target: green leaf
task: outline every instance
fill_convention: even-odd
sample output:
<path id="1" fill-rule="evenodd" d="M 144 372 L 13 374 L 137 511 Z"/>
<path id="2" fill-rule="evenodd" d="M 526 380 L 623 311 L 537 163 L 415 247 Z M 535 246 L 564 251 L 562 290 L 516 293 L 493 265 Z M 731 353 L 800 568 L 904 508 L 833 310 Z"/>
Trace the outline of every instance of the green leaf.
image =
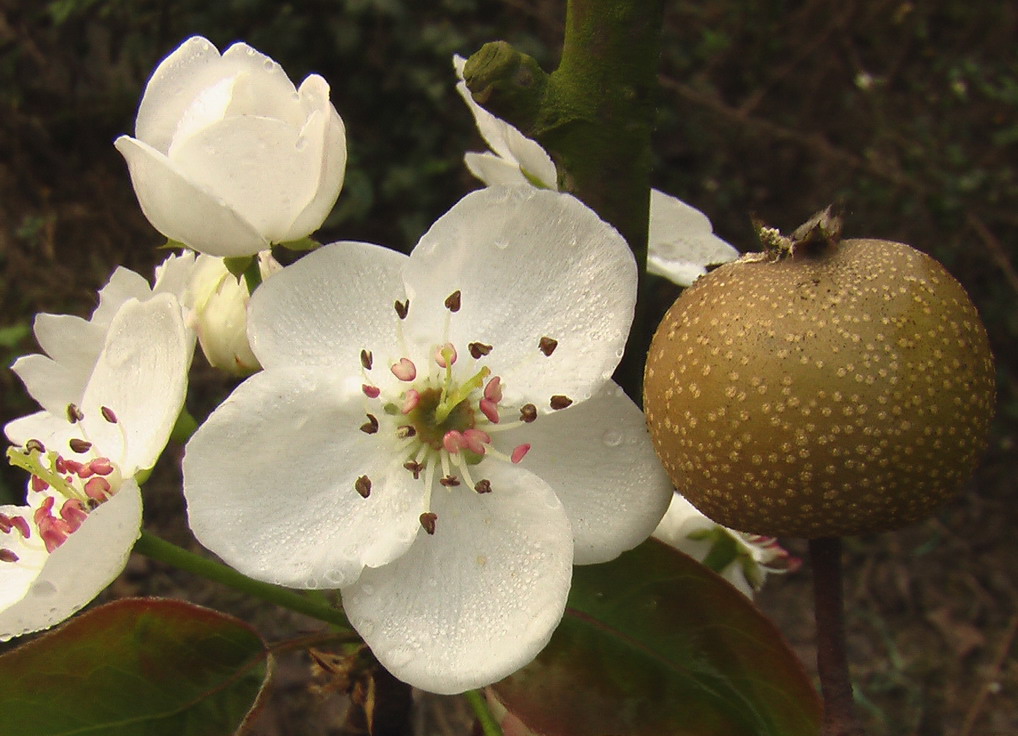
<path id="1" fill-rule="evenodd" d="M 242 621 L 218 612 L 181 601 L 149 598 L 125 599 L 90 610 L 57 629 L 3 655 L 0 660 L 0 731 L 25 736 L 223 736 L 236 732 L 254 708 L 268 679 L 271 658 L 259 634 Z"/>
<path id="2" fill-rule="evenodd" d="M 816 736 L 820 728 L 821 703 L 804 669 L 772 623 L 757 610 L 748 599 L 707 568 L 666 545 L 652 540 L 606 564 L 576 567 L 566 615 L 546 649 L 531 665 L 491 687 L 497 699 L 531 731 L 546 736 L 602 736 L 607 733 L 645 736 Z"/>

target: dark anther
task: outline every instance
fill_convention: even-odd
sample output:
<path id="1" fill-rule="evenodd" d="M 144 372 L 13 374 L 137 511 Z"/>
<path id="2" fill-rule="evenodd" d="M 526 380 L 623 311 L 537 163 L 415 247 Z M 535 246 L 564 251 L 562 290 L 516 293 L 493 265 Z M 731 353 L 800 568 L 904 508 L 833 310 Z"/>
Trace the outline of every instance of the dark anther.
<path id="1" fill-rule="evenodd" d="M 447 309 L 454 313 L 458 312 L 461 307 L 461 290 L 456 290 L 445 299 L 444 304 Z"/>
<path id="2" fill-rule="evenodd" d="M 557 340 L 545 336 L 540 339 L 539 344 L 539 348 L 545 356 L 551 356 L 558 344 Z"/>
<path id="3" fill-rule="evenodd" d="M 440 484 L 445 487 L 455 487 L 460 485 L 460 481 L 456 476 L 452 475 L 447 475 L 439 480 Z"/>
<path id="4" fill-rule="evenodd" d="M 482 494 L 488 493 L 492 492 L 492 487 L 490 481 L 486 479 L 482 479 L 475 484 L 474 489 L 477 493 Z"/>
<path id="5" fill-rule="evenodd" d="M 72 451 L 78 454 L 82 454 L 88 451 L 92 447 L 92 443 L 78 438 L 71 438 L 68 443 Z"/>
<path id="6" fill-rule="evenodd" d="M 115 425 L 118 421 L 117 417 L 113 410 L 103 405 L 100 410 L 102 417 L 108 422 Z"/>
<path id="7" fill-rule="evenodd" d="M 413 437 L 417 434 L 415 427 L 411 425 L 401 425 L 397 427 L 396 434 L 398 438 L 403 439 Z"/>
<path id="8" fill-rule="evenodd" d="M 365 499 L 369 497 L 371 490 L 371 481 L 366 475 L 364 476 L 360 476 L 355 482 L 354 486 L 356 491 Z"/>
<path id="9" fill-rule="evenodd" d="M 366 414 L 368 421 L 360 427 L 361 431 L 367 434 L 373 434 L 377 432 L 379 428 L 379 423 L 376 417 L 371 414 Z"/>
<path id="10" fill-rule="evenodd" d="M 537 416 L 537 410 L 534 404 L 529 403 L 521 407 L 520 412 L 520 420 L 526 423 L 530 423 L 536 420 Z"/>
<path id="11" fill-rule="evenodd" d="M 553 395 L 550 400 L 550 405 L 553 410 L 558 410 L 566 408 L 574 402 L 569 398 L 562 395 Z"/>
<path id="12" fill-rule="evenodd" d="M 471 355 L 475 360 L 487 355 L 491 352 L 493 346 L 477 342 L 473 342 L 468 344 L 468 349 Z"/>
<path id="13" fill-rule="evenodd" d="M 394 304 L 394 308 L 399 318 L 403 320 L 407 318 L 409 307 L 409 299 L 402 302 L 397 300 Z"/>
<path id="14" fill-rule="evenodd" d="M 431 512 L 427 512 L 420 515 L 419 519 L 422 527 L 428 535 L 433 535 L 435 531 L 437 519 L 437 514 Z"/>
<path id="15" fill-rule="evenodd" d="M 30 452 L 35 451 L 42 453 L 46 452 L 45 451 L 45 447 L 42 442 L 37 439 L 31 439 L 26 442 L 25 447 L 26 451 Z"/>
<path id="16" fill-rule="evenodd" d="M 372 354 L 369 350 L 362 349 L 360 353 L 360 360 L 362 365 L 366 370 L 370 370 L 372 368 L 373 358 Z"/>
<path id="17" fill-rule="evenodd" d="M 79 407 L 72 403 L 67 405 L 67 416 L 69 422 L 74 423 L 82 420 L 84 416 Z"/>
<path id="18" fill-rule="evenodd" d="M 420 478 L 420 473 L 424 470 L 425 466 L 424 464 L 413 461 L 409 461 L 403 464 L 404 468 L 412 472 L 414 479 L 417 480 Z"/>
<path id="19" fill-rule="evenodd" d="M 19 559 L 18 555 L 12 551 L 7 549 L 0 549 L 0 562 L 8 562 L 13 563 L 18 561 Z"/>

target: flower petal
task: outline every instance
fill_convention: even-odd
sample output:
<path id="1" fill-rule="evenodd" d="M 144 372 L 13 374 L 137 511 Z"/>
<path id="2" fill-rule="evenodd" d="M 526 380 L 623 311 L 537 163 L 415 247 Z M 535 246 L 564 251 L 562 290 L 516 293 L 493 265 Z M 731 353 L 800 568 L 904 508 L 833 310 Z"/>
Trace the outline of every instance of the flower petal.
<path id="1" fill-rule="evenodd" d="M 170 239 L 181 242 L 199 251 L 223 257 L 252 255 L 269 247 L 269 242 L 249 223 L 229 207 L 223 199 L 209 193 L 182 173 L 161 153 L 145 143 L 122 135 L 114 143 L 127 162 L 137 197 L 144 213 L 155 229 Z"/>
<path id="2" fill-rule="evenodd" d="M 456 693 L 495 682 L 527 664 L 545 646 L 563 613 L 571 577 L 572 547 L 568 521 L 552 490 L 540 479 L 513 466 L 499 464 L 490 469 L 493 492 L 482 495 L 461 487 L 436 492 L 431 509 L 438 515 L 435 535 L 420 534 L 408 553 L 383 568 L 365 570 L 357 583 L 342 590 L 344 607 L 351 621 L 381 662 L 395 676 L 415 686 L 436 693 Z"/>
<path id="3" fill-rule="evenodd" d="M 83 607 L 116 578 L 125 566 L 134 543 L 140 535 L 142 507 L 140 490 L 134 480 L 127 480 L 113 497 L 90 513 L 82 526 L 51 554 L 37 553 L 23 557 L 24 569 L 16 569 L 23 563 L 0 563 L 0 589 L 8 591 L 0 602 L 0 641 L 47 628 L 65 619 Z M 18 591 L 12 595 L 7 589 Z"/>
<path id="4" fill-rule="evenodd" d="M 46 447 L 55 446 L 53 440 L 62 446 L 69 436 L 66 431 L 68 425 L 67 421 L 59 416 L 45 410 L 13 420 L 5 425 L 4 432 L 10 442 L 17 446 L 24 446 L 29 439 L 36 439 L 42 442 Z"/>
<path id="5" fill-rule="evenodd" d="M 229 117 L 204 128 L 182 141 L 175 140 L 169 159 L 173 166 L 197 188 L 217 194 L 229 208 L 270 242 L 281 242 L 296 213 L 302 210 L 315 194 L 321 165 L 321 147 L 317 140 L 306 146 L 299 139 L 302 130 L 278 119 L 252 116 Z"/>
<path id="6" fill-rule="evenodd" d="M 152 467 L 166 443 L 183 403 L 194 340 L 184 327 L 179 304 L 170 294 L 161 294 L 143 303 L 132 299 L 120 309 L 110 326 L 105 345 L 84 394 L 80 407 L 85 415 L 83 426 L 90 441 L 117 463 L 126 478 L 138 470 Z M 119 420 L 114 425 L 102 417 L 102 406 L 111 409 Z"/>
<path id="7" fill-rule="evenodd" d="M 547 412 L 547 398 L 558 393 L 582 401 L 609 378 L 620 359 L 633 317 L 637 280 L 635 260 L 622 237 L 585 205 L 569 195 L 527 188 L 489 188 L 467 195 L 431 227 L 414 250 L 404 276 L 410 301 L 426 314 L 442 314 L 444 300 L 457 289 L 461 291 L 461 309 L 450 322 L 450 341 L 459 346 L 476 340 L 495 346 L 488 361 L 496 375 L 502 376 L 507 403 L 531 401 Z M 435 341 L 434 324 L 416 322 L 412 308 L 407 325 L 422 342 Z M 545 336 L 557 340 L 557 349 L 547 358 L 538 347 Z"/>
<path id="8" fill-rule="evenodd" d="M 736 259 L 740 252 L 713 234 L 713 228 L 708 217 L 698 210 L 676 198 L 652 189 L 650 207 L 648 272 L 667 278 L 680 286 L 688 286 L 697 278 L 707 272 L 705 266 L 723 263 Z"/>
<path id="9" fill-rule="evenodd" d="M 252 350 L 265 369 L 280 366 L 328 366 L 338 375 L 358 377 L 361 371 L 359 350 L 379 345 L 396 347 L 394 301 L 404 297 L 400 271 L 407 261 L 406 255 L 374 245 L 342 241 L 319 248 L 265 281 L 252 296 L 249 311 L 249 334 Z"/>
<path id="10" fill-rule="evenodd" d="M 576 548 L 574 564 L 588 564 L 608 561 L 645 540 L 655 529 L 666 510 L 672 494 L 672 485 L 655 454 L 647 431 L 643 412 L 612 382 L 590 400 L 539 419 L 512 433 L 525 438 L 532 446 L 521 465 L 550 484 L 562 502 L 571 521 Z M 506 433 L 505 440 L 511 443 L 510 433 Z"/>
<path id="11" fill-rule="evenodd" d="M 306 117 L 296 89 L 281 65 L 263 53 L 240 41 L 230 46 L 223 54 L 223 62 L 238 76 L 238 82 L 234 89 L 227 113 L 230 116 L 254 116 L 280 119 L 295 128 L 300 128 Z"/>
<path id="12" fill-rule="evenodd" d="M 464 161 L 469 171 L 487 186 L 531 186 L 516 162 L 507 161 L 491 153 L 479 153 L 469 152 L 464 155 Z"/>
<path id="13" fill-rule="evenodd" d="M 135 129 L 136 137 L 165 155 L 168 150 L 182 118 L 200 92 L 235 72 L 223 64 L 218 50 L 211 42 L 199 35 L 187 40 L 161 62 L 149 79 L 138 112 Z"/>
<path id="14" fill-rule="evenodd" d="M 281 238 L 282 242 L 299 239 L 319 228 L 334 206 L 344 181 L 347 153 L 345 127 L 342 120 L 329 100 L 329 85 L 320 77 L 312 74 L 302 83 L 299 93 L 307 109 L 321 110 L 321 114 L 315 118 L 322 123 L 322 131 L 313 142 L 309 139 L 306 145 L 314 145 L 319 152 L 320 168 L 315 195 L 299 213 Z M 306 127 L 301 135 L 310 136 L 311 131 Z"/>
<path id="15" fill-rule="evenodd" d="M 68 403 L 80 403 L 85 384 L 90 374 L 90 369 L 83 373 L 70 370 L 66 367 L 41 354 L 32 354 L 18 358 L 12 366 L 12 370 L 17 374 L 24 384 L 28 392 L 44 409 L 55 414 L 65 414 Z"/>
<path id="16" fill-rule="evenodd" d="M 236 569 L 253 578 L 297 588 L 333 588 L 353 582 L 365 565 L 383 565 L 403 553 L 414 539 L 423 502 L 421 490 L 410 486 L 413 477 L 403 468 L 395 452 L 378 452 L 378 439 L 358 430 L 366 420 L 358 384 L 352 387 L 327 370 L 266 370 L 245 381 L 203 424 L 188 443 L 183 464 L 184 484 L 190 527 L 199 541 Z M 362 474 L 371 480 L 370 496 L 362 499 L 354 485 Z"/>

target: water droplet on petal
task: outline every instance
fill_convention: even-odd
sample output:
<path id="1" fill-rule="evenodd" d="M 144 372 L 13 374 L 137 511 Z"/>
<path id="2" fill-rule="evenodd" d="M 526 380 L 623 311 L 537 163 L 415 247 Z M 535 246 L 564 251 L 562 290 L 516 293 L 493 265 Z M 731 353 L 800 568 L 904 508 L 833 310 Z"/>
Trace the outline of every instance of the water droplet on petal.
<path id="1" fill-rule="evenodd" d="M 357 628 L 362 637 L 366 637 L 370 636 L 373 632 L 375 628 L 375 623 L 371 620 L 366 619 L 360 622 Z"/>
<path id="2" fill-rule="evenodd" d="M 373 585 L 369 584 L 363 584 L 360 589 L 363 595 L 367 596 L 371 596 L 375 593 L 375 589 Z"/>
<path id="3" fill-rule="evenodd" d="M 295 148 L 297 151 L 301 151 L 305 149 L 307 145 L 307 140 L 305 136 L 299 136 L 295 143 Z"/>
<path id="4" fill-rule="evenodd" d="M 266 59 L 263 63 L 264 69 L 267 71 L 273 71 L 277 65 L 271 59 Z"/>
<path id="5" fill-rule="evenodd" d="M 57 592 L 55 585 L 48 581 L 38 581 L 33 584 L 31 590 L 34 595 L 45 596 L 50 596 Z"/>
<path id="6" fill-rule="evenodd" d="M 608 447 L 617 447 L 622 444 L 623 437 L 621 432 L 614 429 L 612 429 L 605 432 L 602 437 L 603 444 Z"/>
<path id="7" fill-rule="evenodd" d="M 495 240 L 494 243 L 495 247 L 500 250 L 505 250 L 509 245 L 508 241 L 502 240 Z"/>

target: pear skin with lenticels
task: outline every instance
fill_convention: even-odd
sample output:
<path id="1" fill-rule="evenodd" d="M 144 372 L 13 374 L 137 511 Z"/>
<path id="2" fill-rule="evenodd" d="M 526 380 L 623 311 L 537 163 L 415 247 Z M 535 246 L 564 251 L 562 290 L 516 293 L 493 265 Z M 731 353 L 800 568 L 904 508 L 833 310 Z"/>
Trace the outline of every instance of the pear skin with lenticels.
<path id="1" fill-rule="evenodd" d="M 994 363 L 985 329 L 964 288 L 933 258 L 905 244 L 873 239 L 838 240 L 838 228 L 808 223 L 789 238 L 763 230 L 767 253 L 749 254 L 698 279 L 670 308 L 654 335 L 645 370 L 644 407 L 655 449 L 680 493 L 711 519 L 730 528 L 771 536 L 821 537 L 863 534 L 894 529 L 925 518 L 958 492 L 971 474 L 985 446 L 995 403 Z"/>

